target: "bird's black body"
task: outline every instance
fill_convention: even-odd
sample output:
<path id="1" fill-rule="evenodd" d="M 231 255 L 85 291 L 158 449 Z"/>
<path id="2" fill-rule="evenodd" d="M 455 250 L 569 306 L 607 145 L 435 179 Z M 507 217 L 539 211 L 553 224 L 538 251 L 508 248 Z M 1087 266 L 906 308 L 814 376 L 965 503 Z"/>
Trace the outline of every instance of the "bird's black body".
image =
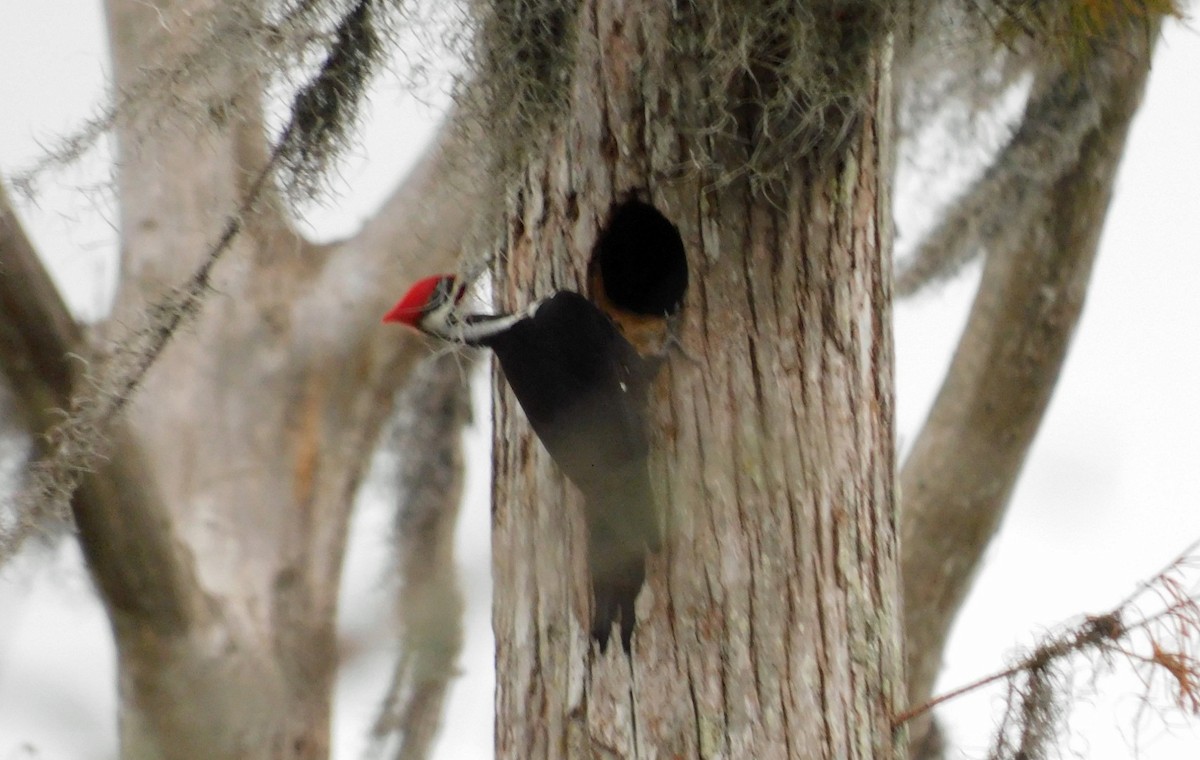
<path id="1" fill-rule="evenodd" d="M 647 467 L 648 446 L 644 416 L 651 369 L 605 314 L 579 293 L 562 291 L 541 302 L 534 313 L 501 331 L 470 341 L 494 349 L 506 379 L 539 439 L 560 469 L 584 495 L 589 539 L 589 563 L 594 593 L 593 635 L 605 649 L 613 623 L 620 619 L 622 646 L 629 652 L 635 619 L 634 602 L 644 580 L 646 552 L 658 549 L 660 536 Z M 490 319 L 486 316 L 467 317 L 473 326 Z"/>

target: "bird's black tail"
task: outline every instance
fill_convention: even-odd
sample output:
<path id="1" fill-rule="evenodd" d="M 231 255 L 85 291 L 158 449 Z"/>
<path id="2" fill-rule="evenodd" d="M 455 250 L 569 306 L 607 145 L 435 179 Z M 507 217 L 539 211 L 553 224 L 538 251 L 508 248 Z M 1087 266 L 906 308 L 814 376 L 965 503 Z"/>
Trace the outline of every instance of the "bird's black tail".
<path id="1" fill-rule="evenodd" d="M 588 558 L 593 590 L 592 636 L 599 642 L 602 651 L 606 651 L 614 623 L 619 623 L 622 649 L 629 654 L 636 619 L 635 601 L 644 582 L 647 554 L 658 550 L 661 542 L 656 511 L 644 460 L 638 460 L 624 476 L 606 481 L 604 491 L 586 495 L 589 536 Z"/>
<path id="2" fill-rule="evenodd" d="M 600 652 L 606 652 L 614 623 L 620 622 L 620 644 L 627 655 L 630 651 L 634 634 L 634 624 L 637 620 L 634 604 L 646 578 L 646 547 L 642 546 L 637 552 L 622 552 L 625 556 L 615 557 L 612 546 L 593 546 L 588 550 L 588 567 L 592 575 L 593 610 L 592 615 L 592 638 L 600 642 Z"/>
<path id="3" fill-rule="evenodd" d="M 628 557 L 619 566 L 606 559 L 599 568 L 593 563 L 591 569 L 594 603 L 591 635 L 599 642 L 602 652 L 606 651 L 614 623 L 619 622 L 621 643 L 624 651 L 628 654 L 631 650 L 632 634 L 636 620 L 635 601 L 645 579 L 645 554 Z M 593 548 L 590 555 L 594 559 L 599 549 Z"/>

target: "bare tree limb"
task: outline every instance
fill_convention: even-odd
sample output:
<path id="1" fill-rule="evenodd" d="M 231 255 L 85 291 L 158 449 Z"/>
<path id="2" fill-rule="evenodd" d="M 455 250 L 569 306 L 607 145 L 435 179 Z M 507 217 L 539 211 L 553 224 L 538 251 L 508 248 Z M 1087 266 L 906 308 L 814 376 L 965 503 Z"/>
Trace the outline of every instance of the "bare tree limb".
<path id="1" fill-rule="evenodd" d="M 953 276 L 967 263 L 987 250 L 1012 250 L 1033 216 L 1042 210 L 1048 188 L 1076 166 L 1083 141 L 1094 132 L 1100 120 L 1101 97 L 1092 89 L 1090 80 L 1073 72 L 1062 72 L 1039 92 L 1032 93 L 1022 124 L 985 173 L 953 203 L 938 224 L 896 274 L 897 296 L 911 295 L 925 285 Z"/>
<path id="2" fill-rule="evenodd" d="M 1095 253 L 1130 122 L 1139 104 L 1149 66 L 1150 40 L 1133 38 L 1122 49 L 1105 48 L 1093 62 L 1094 97 L 1102 98 L 1099 123 L 1083 139 L 1075 165 L 1045 191 L 1045 212 L 1025 221 L 1012 246 L 990 249 L 974 305 L 945 382 L 901 473 L 904 591 L 909 697 L 914 704 L 930 696 L 950 626 L 970 586 L 980 558 L 1002 517 L 1027 452 L 1042 419 L 1082 307 Z M 919 742 L 928 724 L 928 715 L 911 732 Z"/>
<path id="3" fill-rule="evenodd" d="M 347 421 L 337 452 L 360 464 L 351 469 L 358 473 L 377 444 L 385 420 L 377 409 L 388 408 L 418 361 L 429 353 L 426 345 L 413 337 L 379 327 L 381 316 L 413 278 L 454 267 L 480 213 L 482 168 L 465 153 L 461 140 L 465 130 L 453 113 L 409 174 L 355 236 L 329 246 L 305 293 L 293 304 L 294 313 L 327 323 L 336 316 L 338 329 L 306 329 L 299 332 L 306 336 L 309 371 L 322 375 L 326 384 L 337 379 L 345 366 L 372 367 L 367 401 L 349 399 L 331 400 Z M 353 299 L 351 309 L 344 307 L 347 299 Z M 348 485 L 357 487 L 357 477 Z"/>
<path id="4" fill-rule="evenodd" d="M 45 431 L 52 427 L 55 406 L 62 406 L 61 400 L 70 396 L 77 371 L 68 354 L 83 345 L 83 332 L 71 315 L 24 231 L 2 183 L 0 183 L 0 308 L 3 315 L 0 360 L 19 397 L 24 401 L 23 410 L 30 415 L 29 427 Z"/>
<path id="5" fill-rule="evenodd" d="M 125 754 L 149 757 L 322 757 L 328 753 L 336 599 L 349 507 L 393 396 L 426 347 L 380 326 L 379 318 L 415 270 L 452 266 L 477 205 L 472 194 L 448 182 L 448 140 L 435 146 L 366 233 L 314 255 L 293 234 L 279 235 L 278 208 L 256 217 L 255 200 L 265 191 L 279 148 L 265 156 L 258 110 L 231 124 L 257 78 L 220 57 L 170 93 L 187 105 L 201 105 L 197 119 L 187 124 L 162 123 L 145 111 L 117 114 L 123 267 L 111 328 L 112 350 L 94 385 L 73 377 L 58 406 L 69 411 L 65 433 L 54 440 L 50 480 L 64 499 L 85 499 L 93 476 L 111 466 L 124 468 L 98 492 L 104 501 L 75 515 L 87 556 L 113 618 L 121 666 L 121 733 Z M 109 0 L 116 86 L 123 91 L 188 57 L 190 33 L 220 5 L 206 0 L 162 6 L 127 0 Z M 135 429 L 146 460 L 123 452 L 132 440 Z M 186 340 L 172 340 L 182 325 L 190 327 Z"/>
<path id="6" fill-rule="evenodd" d="M 124 425 L 118 422 L 112 430 L 113 450 L 91 470 L 83 473 L 80 486 L 70 500 L 71 513 L 80 529 L 79 537 L 98 586 L 119 622 L 141 622 L 162 633 L 183 628 L 197 614 L 200 596 L 187 554 L 172 539 L 166 512 L 139 448 Z M 45 270 L 0 186 L 0 292 L 0 361 L 26 415 L 25 423 L 43 454 L 49 447 L 48 434 L 58 425 L 82 376 L 81 363 L 72 356 L 83 349 L 83 336 Z M 11 534 L 0 537 L 0 561 L 9 558 L 44 520 L 65 518 L 52 512 L 53 501 L 34 491 L 31 499 L 17 502 L 18 522 Z"/>
<path id="7" fill-rule="evenodd" d="M 140 325 L 126 330 L 94 372 L 72 380 L 70 393 L 56 405 L 43 408 L 43 414 L 57 412 L 58 421 L 43 434 L 50 445 L 31 469 L 30 483 L 17 498 L 30 502 L 26 510 L 51 515 L 69 501 L 88 475 L 113 457 L 109 437 L 131 440 L 129 431 L 109 432 L 177 331 L 195 317 L 209 291 L 211 271 L 241 231 L 245 212 L 253 205 L 270 176 L 270 162 L 259 173 L 243 206 L 225 221 L 220 237 L 208 247 L 200 264 L 187 280 L 146 308 Z M 72 344 L 65 338 L 57 345 L 44 347 L 59 351 L 62 362 L 81 349 L 77 334 Z M 46 309 L 52 303 L 65 313 L 65 308 L 48 278 L 41 289 Z M 28 276 L 42 269 L 31 247 L 25 249 L 31 258 L 22 258 Z M 25 300 L 15 304 L 36 309 L 39 305 Z M 44 366 L 53 361 L 53 354 L 41 360 Z"/>
<path id="8" fill-rule="evenodd" d="M 399 606 L 402 630 L 400 649 L 391 684 L 372 732 L 375 751 L 381 753 L 393 737 L 399 741 L 391 755 L 400 760 L 422 760 L 428 756 L 440 724 L 444 701 L 461 650 L 463 603 L 455 566 L 454 535 L 463 482 L 462 430 L 471 415 L 466 371 L 471 363 L 449 352 L 428 359 L 416 369 L 402 400 L 399 420 L 390 446 L 401 459 L 396 491 L 400 501 L 395 521 L 400 568 Z"/>
<path id="9" fill-rule="evenodd" d="M 78 369 L 72 365 L 71 352 L 82 346 L 82 331 L 71 316 L 22 227 L 4 187 L 0 184 L 0 355 L 0 365 L 20 403 L 16 406 L 21 425 L 33 436 L 36 453 L 45 454 L 48 447 L 47 434 L 60 422 L 62 410 L 68 407 Z M 14 556 L 28 539 L 55 524 L 69 523 L 70 515 L 63 501 L 19 497 L 10 505 L 12 525 L 0 532 L 0 564 Z"/>
<path id="10" fill-rule="evenodd" d="M 281 653 L 298 649 L 296 637 L 316 620 L 333 622 L 346 528 L 353 498 L 396 392 L 429 349 L 422 340 L 380 326 L 380 317 L 414 276 L 454 266 L 463 238 L 478 210 L 473 190 L 464 190 L 448 178 L 465 169 L 454 156 L 453 139 L 442 139 L 432 146 L 401 187 L 359 234 L 331 248 L 315 276 L 305 280 L 304 291 L 286 304 L 295 340 L 287 345 L 293 389 L 284 391 L 286 419 L 319 420 L 322 428 L 303 426 L 294 444 L 298 453 L 293 482 L 305 507 L 305 520 L 291 523 L 292 534 L 284 548 L 286 565 L 296 578 L 290 589 L 273 589 L 277 646 Z M 303 662 L 292 682 L 312 692 L 303 680 Z M 332 642 L 333 627 L 315 634 Z M 454 126 L 446 126 L 442 135 L 455 132 Z M 354 373 L 354 382 L 346 382 L 347 371 Z M 295 589 L 302 589 L 305 596 L 297 600 Z"/>
<path id="11" fill-rule="evenodd" d="M 34 468 L 45 483 L 29 490 L 24 499 L 36 505 L 30 509 L 53 510 L 55 504 L 65 504 L 86 474 L 100 467 L 103 459 L 116 457 L 101 441 L 179 328 L 196 315 L 207 295 L 212 270 L 245 225 L 257 223 L 257 230 L 289 249 L 303 243 L 291 233 L 269 183 L 279 152 L 262 155 L 265 148 L 251 133 L 262 125 L 259 111 L 251 107 L 247 123 L 237 130 L 237 143 L 242 152 L 265 159 L 253 179 L 242 183 L 242 206 L 227 219 L 218 240 L 211 245 L 188 280 L 145 310 L 146 323 L 115 342 L 115 353 L 106 362 L 109 372 L 95 380 L 96 387 L 84 389 L 71 381 L 74 391 L 61 396 L 56 404 L 32 403 L 28 406 L 54 418 L 42 432 L 55 430 L 55 445 Z M 444 145 L 438 144 L 377 217 L 390 235 L 401 231 L 388 225 L 394 219 L 411 221 L 426 218 L 423 213 L 402 213 L 400 206 L 422 204 L 422 212 L 447 199 L 447 192 L 438 193 L 430 186 L 443 187 L 436 179 L 447 177 Z M 370 228 L 376 235 L 366 250 L 377 255 L 377 263 L 398 247 L 384 244 L 377 225 Z M 463 227 L 452 225 L 407 238 L 413 244 L 445 234 L 455 238 Z M 75 334 L 60 343 L 81 349 L 79 332 L 59 299 L 58 304 Z M 365 456 L 379 427 L 368 425 L 357 449 Z M 28 520 L 11 535 L 13 551 L 30 533 Z M 42 367 L 34 367 L 21 391 L 32 393 L 42 387 L 42 383 L 31 379 Z M 455 246 L 442 245 L 433 258 L 448 262 L 454 258 Z M 14 324 L 36 325 L 44 332 L 41 321 L 21 319 L 19 313 Z M 416 245 L 404 251 L 418 260 L 424 257 Z M 382 313 L 388 295 L 384 294 L 371 313 Z M 14 239 L 25 240 L 13 216 Z M 113 431 L 112 438 L 130 438 L 128 430 Z M 51 375 L 61 392 L 67 380 Z M 280 245 L 262 245 L 258 250 L 279 250 Z M 263 194 L 268 195 L 267 210 L 258 202 Z M 32 266 L 40 267 L 30 247 Z M 276 236 L 282 231 L 289 238 L 281 242 Z M 394 387 L 396 380 L 387 380 L 385 386 Z M 46 280 L 45 286 L 53 293 L 53 284 Z M 32 303 L 27 301 L 15 304 L 26 308 Z M 119 542 L 103 541 L 104 545 L 113 546 Z M 70 410 L 65 418 L 60 410 Z M 58 354 L 65 359 L 69 351 Z M 23 397 L 34 403 L 39 399 Z M 362 253 L 359 245 L 351 246 Z"/>

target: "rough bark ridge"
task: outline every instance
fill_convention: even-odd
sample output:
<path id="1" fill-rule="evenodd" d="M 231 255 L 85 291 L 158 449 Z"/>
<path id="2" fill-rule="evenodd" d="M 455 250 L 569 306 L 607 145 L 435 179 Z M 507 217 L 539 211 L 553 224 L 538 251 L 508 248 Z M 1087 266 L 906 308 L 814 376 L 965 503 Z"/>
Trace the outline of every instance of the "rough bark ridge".
<path id="1" fill-rule="evenodd" d="M 602 657 L 588 638 L 589 600 L 578 494 L 558 475 L 502 383 L 496 402 L 494 503 L 495 627 L 497 638 L 497 754 L 498 758 L 685 757 L 885 758 L 900 754 L 889 721 L 902 695 L 893 451 L 890 235 L 885 163 L 890 147 L 886 66 L 871 65 L 871 98 L 836 160 L 820 165 L 800 159 L 783 172 L 781 202 L 768 202 L 737 181 L 716 193 L 702 176 L 684 175 L 690 140 L 710 138 L 680 131 L 679 109 L 698 101 L 699 74 L 667 49 L 675 20 L 661 3 L 615 5 L 599 0 L 583 4 L 568 113 L 511 197 L 506 255 L 496 266 L 503 306 L 519 306 L 556 288 L 580 289 L 588 253 L 611 203 L 635 191 L 679 225 L 688 248 L 693 284 L 682 316 L 681 343 L 695 363 L 676 353 L 655 392 L 653 473 L 666 514 L 667 548 L 651 565 L 630 661 L 614 646 Z"/>

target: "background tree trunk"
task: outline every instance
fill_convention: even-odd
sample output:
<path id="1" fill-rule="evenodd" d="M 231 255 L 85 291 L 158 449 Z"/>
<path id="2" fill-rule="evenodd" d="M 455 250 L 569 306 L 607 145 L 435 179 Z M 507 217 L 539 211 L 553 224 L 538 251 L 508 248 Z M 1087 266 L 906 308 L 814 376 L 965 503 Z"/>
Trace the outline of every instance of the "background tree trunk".
<path id="1" fill-rule="evenodd" d="M 784 170 L 778 204 L 738 182 L 716 193 L 676 171 L 688 154 L 672 99 L 686 100 L 704 85 L 694 70 L 667 64 L 670 16 L 657 4 L 619 9 L 602 0 L 584 5 L 577 34 L 582 55 L 574 70 L 569 112 L 514 194 L 506 251 L 497 273 L 504 307 L 517 307 L 556 288 L 578 289 L 595 235 L 611 204 L 636 191 L 682 228 L 693 280 L 682 318 L 681 344 L 653 395 L 653 477 L 666 512 L 668 545 L 651 566 L 629 662 L 615 645 L 603 657 L 592 644 L 579 496 L 556 471 L 506 389 L 496 397 L 494 513 L 495 628 L 497 637 L 497 756 L 503 758 L 626 757 L 788 757 L 885 758 L 901 753 L 889 717 L 902 700 L 894 478 L 890 239 L 885 157 L 890 149 L 886 67 L 872 62 L 868 106 L 833 161 L 796 161 Z"/>
<path id="2" fill-rule="evenodd" d="M 473 194 L 447 176 L 470 171 L 471 161 L 451 160 L 452 140 L 434 146 L 412 176 L 354 238 L 333 245 L 313 246 L 294 231 L 280 201 L 270 192 L 252 198 L 270 152 L 262 113 L 263 79 L 255 64 L 264 30 L 256 5 L 196 1 L 168 5 L 110 0 L 107 11 L 117 93 L 118 190 L 120 199 L 121 277 L 112 317 L 104 326 L 112 351 L 95 359 L 116 376 L 128 375 L 144 343 L 160 338 L 170 319 L 191 319 L 185 338 L 170 342 L 140 386 L 124 423 L 108 428 L 108 439 L 85 440 L 110 459 L 86 477 L 72 504 L 80 542 L 113 624 L 119 659 L 120 734 L 123 756 L 142 758 L 326 758 L 330 749 L 330 702 L 337 659 L 334 618 L 346 528 L 353 499 L 396 389 L 425 348 L 420 342 L 378 329 L 378 319 L 412 269 L 445 268 L 455 257 Z M 194 315 L 169 294 L 189 281 L 238 214 L 244 231 L 207 277 L 207 306 Z M 47 381 L 48 387 L 27 386 L 23 401 L 38 409 L 41 393 L 65 409 L 67 390 Z M 56 300 L 44 299 L 49 324 L 70 320 Z M 62 362 L 63 347 L 56 344 L 49 356 L 39 361 Z M 76 333 L 60 330 L 59 343 L 79 339 Z M 91 381 L 75 377 L 76 392 Z"/>
<path id="3" fill-rule="evenodd" d="M 930 699 L 952 625 L 973 584 L 977 570 L 1005 514 L 1023 464 L 1041 424 L 1082 312 L 1116 177 L 1132 120 L 1140 104 L 1159 27 L 1157 20 L 1148 28 L 1136 23 L 1114 42 L 1101 46 L 1075 70 L 1046 72 L 1036 80 L 1022 131 L 1056 134 L 1053 109 L 1079 108 L 1079 102 L 1098 111 L 1063 173 L 1036 197 L 1036 211 L 1007 243 L 991 241 L 970 316 L 936 401 L 901 470 L 904 593 L 908 692 L 912 705 Z M 929 712 L 909 724 L 916 758 L 940 758 L 944 754 Z M 1020 192 L 1038 194 L 1036 183 L 1024 178 Z M 930 733 L 925 750 L 919 744 Z"/>

